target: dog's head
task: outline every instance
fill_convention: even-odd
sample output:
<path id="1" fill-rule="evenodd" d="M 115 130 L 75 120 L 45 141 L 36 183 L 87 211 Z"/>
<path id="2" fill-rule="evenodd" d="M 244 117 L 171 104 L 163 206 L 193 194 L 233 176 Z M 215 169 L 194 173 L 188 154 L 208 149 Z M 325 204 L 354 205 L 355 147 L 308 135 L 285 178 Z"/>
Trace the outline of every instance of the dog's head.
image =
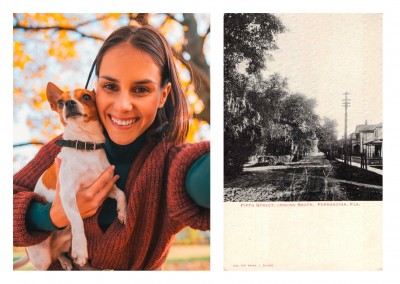
<path id="1" fill-rule="evenodd" d="M 77 89 L 73 91 L 67 91 L 65 92 L 60 89 L 53 83 L 49 82 L 47 86 L 46 92 L 47 98 L 51 106 L 51 109 L 55 111 L 59 114 L 61 122 L 64 126 L 69 123 L 76 122 L 87 122 L 95 120 L 99 120 L 98 114 L 95 101 L 95 95 L 94 91 L 90 91 L 85 89 Z"/>

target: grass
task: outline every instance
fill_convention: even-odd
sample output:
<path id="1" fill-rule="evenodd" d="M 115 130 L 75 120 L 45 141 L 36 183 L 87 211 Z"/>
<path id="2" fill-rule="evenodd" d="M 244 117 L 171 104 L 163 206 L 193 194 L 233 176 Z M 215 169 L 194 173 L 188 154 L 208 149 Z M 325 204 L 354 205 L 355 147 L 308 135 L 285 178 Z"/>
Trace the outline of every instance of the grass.
<path id="1" fill-rule="evenodd" d="M 335 177 L 339 179 L 343 179 L 352 181 L 357 182 L 376 185 L 382 185 L 383 180 L 383 176 L 373 172 L 364 170 L 360 168 L 352 166 L 346 165 L 338 161 L 331 161 L 331 164 L 334 166 L 335 170 Z"/>
<path id="2" fill-rule="evenodd" d="M 163 270 L 210 270 L 210 245 L 172 245 L 168 256 L 166 261 L 163 266 Z"/>
<path id="3" fill-rule="evenodd" d="M 15 261 L 25 256 L 26 256 L 25 249 L 26 248 L 20 247 L 14 247 L 13 250 L 13 261 Z M 27 271 L 34 270 L 34 268 L 30 262 L 29 262 L 17 270 L 23 270 Z"/>

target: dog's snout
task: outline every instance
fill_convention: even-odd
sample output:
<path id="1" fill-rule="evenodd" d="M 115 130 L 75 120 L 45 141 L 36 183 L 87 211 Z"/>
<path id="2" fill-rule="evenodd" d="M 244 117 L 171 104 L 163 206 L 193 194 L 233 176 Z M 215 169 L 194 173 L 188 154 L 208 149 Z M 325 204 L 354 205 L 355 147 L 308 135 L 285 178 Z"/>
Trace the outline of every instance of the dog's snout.
<path id="1" fill-rule="evenodd" d="M 72 109 L 76 107 L 76 102 L 73 100 L 69 100 L 65 102 L 65 105 L 67 109 Z"/>
<path id="2" fill-rule="evenodd" d="M 64 104 L 64 109 L 63 113 L 64 113 L 66 119 L 75 118 L 77 117 L 84 116 L 84 111 L 82 107 L 79 102 L 73 99 L 68 99 L 70 100 L 66 100 Z"/>

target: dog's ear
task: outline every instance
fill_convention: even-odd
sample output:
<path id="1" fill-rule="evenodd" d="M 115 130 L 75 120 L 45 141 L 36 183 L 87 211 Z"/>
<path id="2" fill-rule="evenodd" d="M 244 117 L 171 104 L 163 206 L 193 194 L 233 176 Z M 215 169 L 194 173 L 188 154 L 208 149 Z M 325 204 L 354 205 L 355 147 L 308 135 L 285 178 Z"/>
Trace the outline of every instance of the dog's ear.
<path id="1" fill-rule="evenodd" d="M 50 81 L 47 85 L 46 92 L 47 98 L 50 104 L 52 110 L 57 111 L 57 105 L 58 101 L 61 97 L 61 94 L 64 92 L 56 86 L 56 85 L 51 82 Z"/>

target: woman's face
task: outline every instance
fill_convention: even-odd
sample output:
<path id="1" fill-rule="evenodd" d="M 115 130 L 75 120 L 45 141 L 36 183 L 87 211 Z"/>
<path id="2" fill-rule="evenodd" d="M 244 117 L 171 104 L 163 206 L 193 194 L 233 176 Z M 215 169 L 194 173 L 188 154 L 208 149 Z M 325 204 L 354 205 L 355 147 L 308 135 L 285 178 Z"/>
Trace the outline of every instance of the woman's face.
<path id="1" fill-rule="evenodd" d="M 170 83 L 161 89 L 161 74 L 159 68 L 149 54 L 134 47 L 127 43 L 123 43 L 111 48 L 104 54 L 99 71 L 99 79 L 96 92 L 96 102 L 98 109 L 100 118 L 111 140 L 117 144 L 126 145 L 132 142 L 147 130 L 154 120 L 156 115 L 157 109 L 162 107 L 166 100 L 171 87 Z"/>

